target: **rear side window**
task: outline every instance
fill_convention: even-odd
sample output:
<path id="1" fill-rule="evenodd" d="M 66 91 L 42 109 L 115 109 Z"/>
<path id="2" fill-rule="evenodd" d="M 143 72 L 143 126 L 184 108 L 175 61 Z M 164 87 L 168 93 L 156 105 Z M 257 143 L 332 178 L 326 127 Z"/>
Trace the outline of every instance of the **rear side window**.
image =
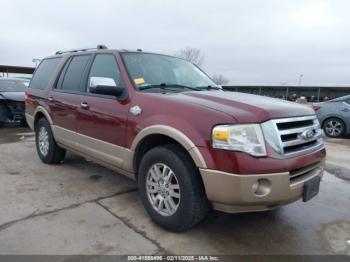
<path id="1" fill-rule="evenodd" d="M 90 58 L 90 55 L 82 55 L 80 56 L 74 56 L 66 65 L 64 69 L 61 74 L 57 87 L 59 89 L 72 91 L 76 91 L 80 92 L 84 91 L 84 88 L 81 83 L 82 78 L 85 70 Z"/>
<path id="2" fill-rule="evenodd" d="M 62 58 L 49 58 L 51 59 L 46 59 L 42 61 L 36 70 L 30 83 L 29 88 L 38 89 L 45 89 L 47 88 L 50 81 L 53 76 L 56 69 L 61 59 Z"/>

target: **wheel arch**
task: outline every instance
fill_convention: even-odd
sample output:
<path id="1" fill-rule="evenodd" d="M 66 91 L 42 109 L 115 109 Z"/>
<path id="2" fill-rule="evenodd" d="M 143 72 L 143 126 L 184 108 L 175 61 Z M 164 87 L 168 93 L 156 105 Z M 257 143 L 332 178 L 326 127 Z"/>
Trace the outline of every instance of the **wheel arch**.
<path id="1" fill-rule="evenodd" d="M 183 133 L 177 129 L 169 126 L 161 125 L 155 125 L 146 128 L 139 132 L 132 143 L 131 149 L 134 153 L 133 162 L 133 168 L 137 176 L 138 166 L 143 154 L 149 150 L 157 146 L 168 144 L 177 144 L 181 146 L 190 156 L 194 164 L 199 168 L 207 168 L 206 163 L 202 155 L 198 149 L 188 137 Z"/>
<path id="2" fill-rule="evenodd" d="M 39 119 L 43 117 L 47 119 L 51 126 L 53 123 L 52 119 L 47 111 L 44 107 L 40 106 L 38 106 L 35 111 L 34 114 L 34 129 L 35 131 L 36 125 Z"/>

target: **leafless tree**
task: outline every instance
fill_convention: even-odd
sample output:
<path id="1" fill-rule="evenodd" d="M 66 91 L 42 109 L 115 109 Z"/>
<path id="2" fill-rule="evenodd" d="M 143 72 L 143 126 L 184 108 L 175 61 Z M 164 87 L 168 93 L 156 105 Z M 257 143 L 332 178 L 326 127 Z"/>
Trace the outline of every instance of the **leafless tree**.
<path id="1" fill-rule="evenodd" d="M 211 77 L 214 82 L 219 85 L 224 85 L 228 84 L 229 80 L 222 75 L 220 74 L 215 74 Z"/>
<path id="2" fill-rule="evenodd" d="M 204 60 L 204 56 L 199 49 L 194 48 L 190 47 L 186 47 L 186 48 L 180 50 L 175 53 L 175 56 L 182 58 L 198 66 L 204 65 L 203 64 Z"/>

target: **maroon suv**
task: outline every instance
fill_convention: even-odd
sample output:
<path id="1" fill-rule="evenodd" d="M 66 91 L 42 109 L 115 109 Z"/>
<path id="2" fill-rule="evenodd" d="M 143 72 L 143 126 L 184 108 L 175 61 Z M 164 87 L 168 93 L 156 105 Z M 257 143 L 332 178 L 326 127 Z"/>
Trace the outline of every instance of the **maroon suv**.
<path id="1" fill-rule="evenodd" d="M 300 199 L 307 201 L 318 193 L 320 181 L 323 171 L 325 153 L 320 126 L 313 110 L 305 106 L 270 98 L 234 92 L 225 92 L 210 79 L 201 69 L 186 61 L 175 57 L 139 51 L 112 50 L 100 45 L 94 49 L 75 50 L 60 52 L 43 60 L 35 72 L 29 88 L 26 103 L 26 118 L 31 128 L 35 130 L 37 151 L 42 161 L 49 164 L 62 163 L 67 149 L 137 180 L 140 196 L 147 211 L 154 221 L 166 228 L 175 231 L 186 230 L 200 221 L 212 206 L 216 210 L 228 212 L 245 212 L 269 210 Z"/>

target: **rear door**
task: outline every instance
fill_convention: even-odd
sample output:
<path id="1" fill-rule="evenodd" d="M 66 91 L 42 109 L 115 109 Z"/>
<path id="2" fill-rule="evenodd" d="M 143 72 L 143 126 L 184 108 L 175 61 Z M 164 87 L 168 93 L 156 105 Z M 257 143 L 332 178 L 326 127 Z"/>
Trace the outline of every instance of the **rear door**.
<path id="1" fill-rule="evenodd" d="M 76 130 L 76 119 L 77 109 L 81 100 L 81 96 L 84 88 L 82 81 L 85 71 L 87 70 L 88 64 L 91 58 L 91 55 L 78 55 L 76 56 L 72 56 L 66 63 L 61 73 L 56 85 L 49 94 L 49 103 L 54 125 L 54 130 L 57 135 L 57 140 L 67 145 L 74 145 L 75 141 L 74 133 Z"/>
<path id="2" fill-rule="evenodd" d="M 97 54 L 94 58 L 86 79 L 85 84 L 86 91 L 85 95 L 80 97 L 79 106 L 77 110 L 77 130 L 79 139 L 79 143 L 83 148 L 80 149 L 88 154 L 105 162 L 111 163 L 121 167 L 123 163 L 123 158 L 125 151 L 125 137 L 127 117 L 130 104 L 128 100 L 126 90 L 119 68 L 116 58 L 114 54 Z M 117 86 L 125 88 L 123 94 L 119 97 L 89 93 L 89 85 L 91 77 L 97 77 L 113 79 Z"/>

